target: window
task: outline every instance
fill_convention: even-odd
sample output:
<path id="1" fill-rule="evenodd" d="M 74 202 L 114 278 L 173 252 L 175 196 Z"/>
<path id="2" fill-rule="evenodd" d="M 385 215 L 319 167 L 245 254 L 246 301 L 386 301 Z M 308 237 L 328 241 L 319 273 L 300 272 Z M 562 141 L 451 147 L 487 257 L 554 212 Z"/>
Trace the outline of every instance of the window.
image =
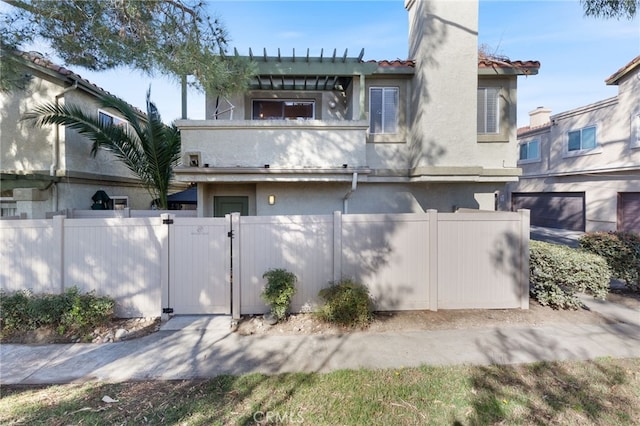
<path id="1" fill-rule="evenodd" d="M 252 117 L 255 120 L 306 120 L 315 118 L 315 105 L 314 101 L 281 100 L 253 100 Z"/>
<path id="2" fill-rule="evenodd" d="M 591 126 L 579 130 L 573 131 L 568 132 L 568 151 L 572 152 L 591 149 L 596 148 L 596 126 Z"/>
<path id="3" fill-rule="evenodd" d="M 530 141 L 521 143 L 519 147 L 520 152 L 519 157 L 520 161 L 532 160 L 536 160 L 540 159 L 540 144 L 539 140 L 535 139 Z"/>
<path id="4" fill-rule="evenodd" d="M 123 126 L 127 123 L 125 121 L 112 115 L 102 111 L 99 111 L 98 114 L 99 119 L 102 124 L 106 126 L 112 125 L 119 126 Z"/>
<path id="5" fill-rule="evenodd" d="M 634 147 L 640 148 L 640 114 L 639 114 L 632 118 L 631 141 L 631 146 Z"/>
<path id="6" fill-rule="evenodd" d="M 113 204 L 113 209 L 116 210 L 120 210 L 124 209 L 128 207 L 128 196 L 110 196 L 111 200 Z"/>
<path id="7" fill-rule="evenodd" d="M 499 114 L 499 98 L 500 88 L 496 87 L 491 87 L 487 88 L 478 88 L 477 105 L 477 129 L 478 133 L 500 133 L 500 128 L 499 123 L 500 119 Z"/>
<path id="8" fill-rule="evenodd" d="M 370 88 L 369 99 L 370 126 L 369 130 L 371 134 L 393 134 L 398 132 L 398 119 L 399 89 L 395 87 L 385 87 L 383 88 Z"/>
<path id="9" fill-rule="evenodd" d="M 0 217 L 8 217 L 17 216 L 17 206 L 15 202 L 10 202 L 0 201 Z"/>

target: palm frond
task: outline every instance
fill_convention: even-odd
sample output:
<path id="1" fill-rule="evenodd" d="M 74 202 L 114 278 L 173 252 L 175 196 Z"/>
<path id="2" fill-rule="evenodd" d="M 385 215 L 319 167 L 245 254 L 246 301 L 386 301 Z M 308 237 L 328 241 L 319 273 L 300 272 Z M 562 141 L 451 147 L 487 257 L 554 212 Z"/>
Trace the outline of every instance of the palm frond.
<path id="1" fill-rule="evenodd" d="M 181 145 L 180 134 L 175 126 L 170 127 L 164 124 L 156 107 L 150 100 L 150 92 L 147 96 L 147 116 L 145 120 L 143 115 L 124 101 L 109 95 L 101 97 L 99 101 L 102 108 L 118 111 L 128 124 L 123 126 L 106 123 L 96 114 L 88 113 L 78 106 L 72 105 L 59 105 L 51 103 L 38 106 L 23 116 L 23 120 L 32 121 L 35 126 L 41 127 L 49 125 L 63 125 L 75 130 L 93 142 L 91 153 L 94 157 L 101 148 L 106 149 L 125 164 L 128 169 L 137 176 L 153 198 L 160 200 L 161 208 L 167 208 L 167 193 L 173 177 L 173 169 L 179 161 Z"/>

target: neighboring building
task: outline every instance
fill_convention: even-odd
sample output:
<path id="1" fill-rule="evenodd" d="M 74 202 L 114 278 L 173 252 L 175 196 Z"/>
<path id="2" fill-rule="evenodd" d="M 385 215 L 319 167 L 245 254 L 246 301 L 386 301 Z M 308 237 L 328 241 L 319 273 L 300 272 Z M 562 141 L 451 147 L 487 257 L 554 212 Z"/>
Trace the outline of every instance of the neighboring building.
<path id="1" fill-rule="evenodd" d="M 537 74 L 540 64 L 535 61 L 512 61 L 486 57 L 478 53 L 478 1 L 455 2 L 407 0 L 405 4 L 409 17 L 409 60 L 363 62 L 363 54 L 349 57 L 348 52 L 323 52 L 318 56 L 293 51 L 291 56 L 249 52 L 249 58 L 256 62 L 259 72 L 246 93 L 227 100 L 212 93 L 207 94 L 206 120 L 180 120 L 176 122 L 182 133 L 183 165 L 175 170 L 178 181 L 197 184 L 198 216 L 220 216 L 231 211 L 239 211 L 246 215 L 327 214 L 339 210 L 350 213 L 389 213 L 422 212 L 426 210 L 453 211 L 459 208 L 494 210 L 507 182 L 515 182 L 522 171 L 517 167 L 516 110 L 517 76 Z"/>
<path id="2" fill-rule="evenodd" d="M 627 230 L 640 232 L 640 55 L 606 80 L 606 85 L 618 85 L 618 96 L 551 116 L 549 110 L 541 107 L 531 112 L 531 125 L 518 130 L 518 136 L 520 157 L 518 164 L 523 170 L 523 175 L 518 183 L 509 184 L 513 209 L 526 208 L 531 209 L 531 223 L 535 225 L 581 231 L 596 231 Z"/>
<path id="3" fill-rule="evenodd" d="M 21 121 L 23 114 L 39 104 L 54 102 L 80 105 L 88 110 L 94 109 L 106 120 L 121 120 L 113 111 L 99 110 L 95 99 L 107 92 L 69 70 L 52 63 L 36 53 L 19 53 L 16 57 L 20 62 L 28 82 L 24 88 L 0 94 L 0 206 L 3 216 L 22 215 L 30 219 L 45 218 L 47 213 L 67 209 L 91 209 L 99 195 L 107 194 L 110 199 L 108 208 L 119 208 L 150 209 L 151 197 L 125 166 L 108 151 L 100 150 L 94 159 L 91 155 L 92 142 L 75 131 L 61 126 L 34 127 L 32 123 Z"/>

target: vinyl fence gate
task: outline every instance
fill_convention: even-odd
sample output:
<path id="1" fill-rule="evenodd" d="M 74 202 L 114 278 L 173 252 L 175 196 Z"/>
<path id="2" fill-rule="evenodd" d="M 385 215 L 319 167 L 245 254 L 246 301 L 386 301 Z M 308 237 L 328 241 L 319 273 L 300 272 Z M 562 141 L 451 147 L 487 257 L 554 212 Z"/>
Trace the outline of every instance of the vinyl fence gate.
<path id="1" fill-rule="evenodd" d="M 167 304 L 162 306 L 164 311 L 169 307 L 169 312 L 176 315 L 193 314 L 231 314 L 231 245 L 229 217 L 223 218 L 164 218 L 162 222 L 168 226 L 168 254 L 169 276 Z"/>

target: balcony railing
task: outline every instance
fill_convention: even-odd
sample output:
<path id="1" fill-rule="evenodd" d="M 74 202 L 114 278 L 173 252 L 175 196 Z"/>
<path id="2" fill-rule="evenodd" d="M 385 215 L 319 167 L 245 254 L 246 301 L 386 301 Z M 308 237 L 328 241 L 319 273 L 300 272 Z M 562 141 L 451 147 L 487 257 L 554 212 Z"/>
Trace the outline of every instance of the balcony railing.
<path id="1" fill-rule="evenodd" d="M 366 167 L 366 133 L 369 124 L 365 121 L 279 120 L 179 120 L 176 124 L 181 129 L 183 154 L 196 152 L 199 156 L 199 167 L 220 168 L 236 167 L 241 168 L 263 167 L 268 164 L 271 168 L 303 169 L 343 167 L 346 163 L 349 167 Z"/>

